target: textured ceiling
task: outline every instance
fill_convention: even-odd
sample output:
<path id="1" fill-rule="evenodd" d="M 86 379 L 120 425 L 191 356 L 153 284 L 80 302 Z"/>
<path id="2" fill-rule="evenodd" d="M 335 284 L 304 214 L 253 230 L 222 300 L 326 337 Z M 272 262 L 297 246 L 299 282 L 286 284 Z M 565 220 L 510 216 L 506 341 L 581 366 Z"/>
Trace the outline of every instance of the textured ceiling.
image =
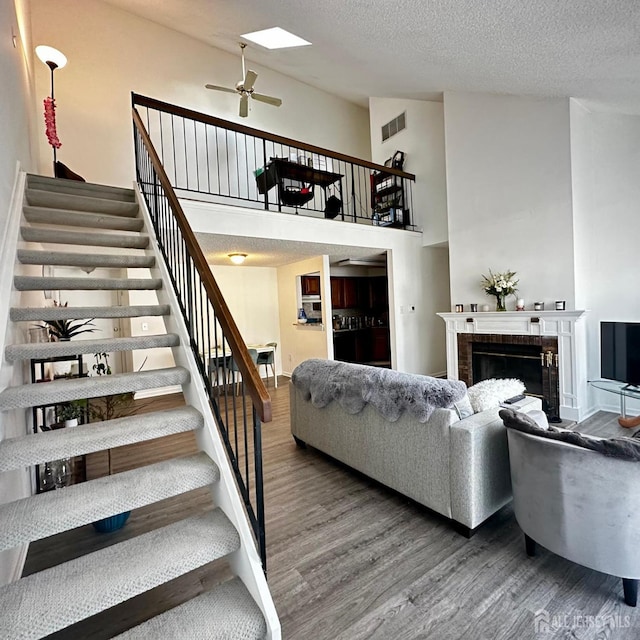
<path id="1" fill-rule="evenodd" d="M 379 254 L 381 250 L 307 242 L 303 243 L 291 241 L 228 235 L 198 233 L 196 236 L 209 264 L 218 265 L 232 265 L 227 254 L 237 252 L 249 254 L 243 266 L 264 267 L 276 267 L 321 255 L 329 255 L 330 263 L 349 258 L 370 258 Z"/>
<path id="2" fill-rule="evenodd" d="M 608 104 L 620 110 L 640 113 L 640 0 L 390 0 L 182 0 L 176 3 L 163 0 L 107 0 L 108 3 L 175 29 L 221 49 L 236 52 L 239 34 L 278 25 L 314 43 L 312 47 L 269 52 L 254 45 L 247 49 L 247 59 L 364 105 L 369 96 L 437 99 L 444 90 L 505 93 L 551 97 L 569 96 Z"/>

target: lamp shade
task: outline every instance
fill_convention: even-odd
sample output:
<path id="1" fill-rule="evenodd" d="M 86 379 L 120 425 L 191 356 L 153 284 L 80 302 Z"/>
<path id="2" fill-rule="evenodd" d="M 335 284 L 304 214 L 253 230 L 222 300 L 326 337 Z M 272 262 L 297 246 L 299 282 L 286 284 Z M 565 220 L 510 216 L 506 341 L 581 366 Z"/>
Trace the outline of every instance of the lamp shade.
<path id="1" fill-rule="evenodd" d="M 52 47 L 44 45 L 40 45 L 35 48 L 36 54 L 41 61 L 49 66 L 54 65 L 54 68 L 63 68 L 67 63 L 67 59 L 65 55 L 58 50 Z"/>

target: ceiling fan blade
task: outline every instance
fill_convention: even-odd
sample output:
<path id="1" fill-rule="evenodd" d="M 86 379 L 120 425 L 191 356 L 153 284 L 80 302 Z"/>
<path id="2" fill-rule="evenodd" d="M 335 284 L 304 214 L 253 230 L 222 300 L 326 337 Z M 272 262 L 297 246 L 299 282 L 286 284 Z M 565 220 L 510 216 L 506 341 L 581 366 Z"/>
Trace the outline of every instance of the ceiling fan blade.
<path id="1" fill-rule="evenodd" d="M 274 106 L 278 107 L 282 105 L 282 100 L 279 98 L 253 92 L 251 94 L 252 98 L 258 101 Z"/>
<path id="2" fill-rule="evenodd" d="M 214 90 L 231 93 L 236 93 L 236 89 L 229 88 L 211 84 L 207 84 L 204 86 L 208 89 Z"/>
<path id="3" fill-rule="evenodd" d="M 247 92 L 251 92 L 252 89 L 257 78 L 257 73 L 249 69 L 246 73 L 243 83 L 244 88 Z"/>
<path id="4" fill-rule="evenodd" d="M 247 117 L 248 115 L 248 96 L 245 92 L 241 96 L 240 101 L 239 116 L 242 117 Z"/>

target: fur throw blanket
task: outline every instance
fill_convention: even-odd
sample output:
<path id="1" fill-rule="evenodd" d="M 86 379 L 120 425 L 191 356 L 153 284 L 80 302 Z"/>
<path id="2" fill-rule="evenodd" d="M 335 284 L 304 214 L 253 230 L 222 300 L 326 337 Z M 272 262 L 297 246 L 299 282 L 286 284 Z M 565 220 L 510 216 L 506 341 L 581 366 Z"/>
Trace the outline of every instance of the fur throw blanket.
<path id="1" fill-rule="evenodd" d="M 405 411 L 422 423 L 426 422 L 435 408 L 449 408 L 466 394 L 466 386 L 464 382 L 406 373 L 370 366 L 318 359 L 310 359 L 297 366 L 292 375 L 292 382 L 315 407 L 321 408 L 336 400 L 347 413 L 354 414 L 358 413 L 368 404 L 372 405 L 388 422 L 396 422 Z"/>

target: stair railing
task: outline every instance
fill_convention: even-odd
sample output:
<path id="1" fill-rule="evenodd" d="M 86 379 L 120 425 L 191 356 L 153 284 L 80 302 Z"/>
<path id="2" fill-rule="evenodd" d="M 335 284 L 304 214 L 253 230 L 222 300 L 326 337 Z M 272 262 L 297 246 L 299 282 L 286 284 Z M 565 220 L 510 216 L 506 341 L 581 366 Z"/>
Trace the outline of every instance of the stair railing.
<path id="1" fill-rule="evenodd" d="M 189 335 L 191 347 L 206 389 L 257 543 L 263 567 L 266 571 L 266 556 L 261 431 L 261 422 L 271 422 L 271 399 L 191 228 L 135 105 L 132 109 L 137 179 L 151 217 L 160 250 L 165 261 Z"/>

